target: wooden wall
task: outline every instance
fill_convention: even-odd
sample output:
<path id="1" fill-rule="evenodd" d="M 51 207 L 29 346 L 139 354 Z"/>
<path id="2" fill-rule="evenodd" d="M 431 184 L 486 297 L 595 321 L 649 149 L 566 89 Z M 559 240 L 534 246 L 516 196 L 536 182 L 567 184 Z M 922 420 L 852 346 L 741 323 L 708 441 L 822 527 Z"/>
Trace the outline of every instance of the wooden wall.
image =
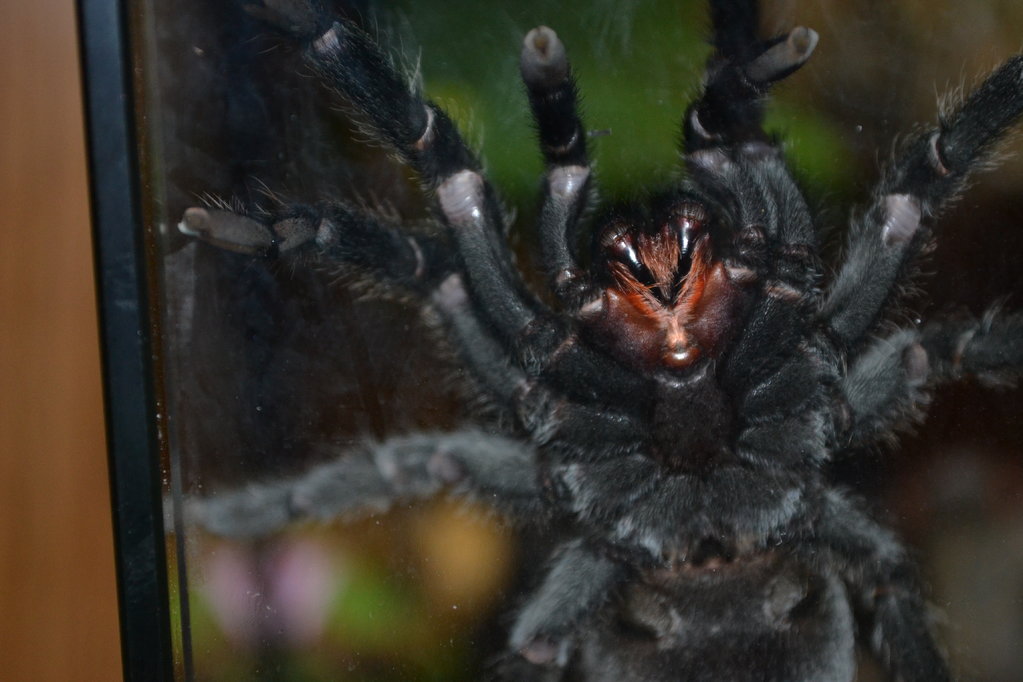
<path id="1" fill-rule="evenodd" d="M 109 681 L 121 678 L 112 544 L 102 410 L 73 0 L 16 0 L 0 3 L 0 221 L 0 678 L 12 681 Z"/>

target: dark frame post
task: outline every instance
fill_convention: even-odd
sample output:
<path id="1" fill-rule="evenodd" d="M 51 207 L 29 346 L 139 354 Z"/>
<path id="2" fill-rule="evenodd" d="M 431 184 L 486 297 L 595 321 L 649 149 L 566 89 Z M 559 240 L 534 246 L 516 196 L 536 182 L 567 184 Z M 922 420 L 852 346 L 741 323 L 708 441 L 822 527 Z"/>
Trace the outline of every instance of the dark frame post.
<path id="1" fill-rule="evenodd" d="M 152 370 L 153 345 L 141 205 L 132 81 L 132 56 L 126 3 L 119 0 L 77 0 L 89 160 L 91 204 L 104 379 L 104 386 L 118 582 L 123 667 L 125 679 L 132 682 L 159 682 L 173 679 L 173 658 L 162 513 L 156 403 Z"/>

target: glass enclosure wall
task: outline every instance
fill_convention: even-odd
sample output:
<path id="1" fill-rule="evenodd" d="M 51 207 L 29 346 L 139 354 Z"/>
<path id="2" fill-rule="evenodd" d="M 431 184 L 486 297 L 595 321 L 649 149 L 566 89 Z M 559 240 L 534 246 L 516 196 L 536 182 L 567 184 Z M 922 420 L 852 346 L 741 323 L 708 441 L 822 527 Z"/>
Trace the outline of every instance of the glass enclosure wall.
<path id="1" fill-rule="evenodd" d="M 283 480 L 405 433 L 500 428 L 493 411 L 478 398 L 460 362 L 418 304 L 406 296 L 383 296 L 361 276 L 323 258 L 250 256 L 196 240 L 178 230 L 187 209 L 229 210 L 264 219 L 289 205 L 341 201 L 413 230 L 430 230 L 431 205 L 408 170 L 372 144 L 294 50 L 238 1 L 144 0 L 133 17 L 143 183 L 157 319 L 166 523 L 177 676 L 189 680 L 479 680 L 503 650 L 512 611 L 541 575 L 553 533 L 513 528 L 484 505 L 443 497 L 248 539 L 222 537 L 193 522 L 189 501 Z M 679 118 L 699 86 L 708 49 L 703 3 L 662 0 L 644 3 L 453 0 L 336 1 L 329 4 L 375 36 L 409 78 L 421 77 L 426 94 L 449 112 L 480 153 L 509 217 L 511 242 L 527 283 L 541 290 L 534 231 L 542 163 L 517 66 L 523 34 L 540 23 L 554 27 L 568 48 L 579 84 L 601 200 L 622 201 L 669 185 L 678 175 Z M 767 115 L 819 217 L 826 258 L 838 257 L 849 208 L 863 202 L 897 134 L 934 119 L 935 95 L 985 72 L 1018 49 L 1023 10 L 994 0 L 877 3 L 860 1 L 764 3 L 765 27 L 813 26 L 822 36 L 812 61 L 778 88 Z M 970 383 L 935 395 L 929 421 L 883 452 L 871 450 L 835 465 L 834 477 L 866 495 L 878 516 L 895 526 L 918 555 L 955 664 L 980 680 L 1020 679 L 1023 664 L 1023 396 Z M 914 301 L 916 311 L 968 310 L 977 316 L 996 300 L 1013 310 L 1023 307 L 1023 151 L 1017 143 L 999 170 L 979 175 L 975 186 L 946 216 Z"/>

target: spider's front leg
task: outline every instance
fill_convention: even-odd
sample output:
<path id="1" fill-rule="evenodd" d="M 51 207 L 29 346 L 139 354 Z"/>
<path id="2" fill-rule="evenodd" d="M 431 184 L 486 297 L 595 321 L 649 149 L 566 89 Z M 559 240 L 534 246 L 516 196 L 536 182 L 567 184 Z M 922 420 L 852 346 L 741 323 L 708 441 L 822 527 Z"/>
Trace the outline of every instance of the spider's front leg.
<path id="1" fill-rule="evenodd" d="M 845 260 L 822 305 L 821 315 L 839 341 L 847 347 L 853 347 L 871 331 L 898 294 L 900 281 L 910 271 L 913 261 L 930 239 L 929 230 L 922 224 L 962 191 L 969 173 L 982 164 L 991 148 L 1023 114 L 1023 59 L 1022 55 L 1012 58 L 990 75 L 959 107 L 942 116 L 938 127 L 915 136 L 888 167 L 874 192 L 874 199 L 862 216 L 853 221 Z"/>
<path id="2" fill-rule="evenodd" d="M 756 0 L 715 0 L 710 3 L 714 35 L 713 41 L 715 50 L 708 63 L 706 81 L 702 95 L 687 110 L 683 123 L 683 137 L 687 153 L 753 142 L 768 142 L 769 138 L 762 128 L 766 95 L 772 84 L 795 72 L 809 59 L 819 41 L 816 32 L 804 27 L 797 27 L 787 34 L 766 40 L 758 38 L 759 11 Z"/>
<path id="3" fill-rule="evenodd" d="M 326 84 L 340 92 L 366 124 L 366 130 L 392 149 L 417 172 L 426 190 L 434 195 L 439 213 L 461 255 L 472 296 L 481 318 L 486 319 L 500 337 L 513 340 L 535 319 L 539 304 L 526 290 L 512 264 L 511 253 L 503 238 L 502 216 L 492 189 L 482 174 L 479 161 L 463 142 L 453 123 L 444 111 L 409 87 L 394 70 L 369 36 L 351 24 L 335 21 L 320 34 L 306 38 L 305 57 Z"/>
<path id="4" fill-rule="evenodd" d="M 586 134 L 579 116 L 577 88 L 564 46 L 554 31 L 544 25 L 530 31 L 525 37 L 520 62 L 520 71 L 526 87 L 546 167 L 544 182 L 544 199 L 539 218 L 538 229 L 542 260 L 552 289 L 559 300 L 574 313 L 596 295 L 589 280 L 576 258 L 578 221 L 590 197 L 591 171 L 586 146 Z"/>
<path id="5" fill-rule="evenodd" d="M 530 374 L 539 376 L 553 364 L 559 377 L 569 379 L 565 389 L 576 396 L 607 401 L 625 394 L 641 395 L 640 381 L 600 355 L 589 350 L 525 287 L 504 237 L 503 220 L 496 198 L 474 154 L 467 148 L 449 117 L 396 73 L 373 41 L 358 28 L 316 13 L 316 5 L 309 5 L 315 19 L 294 20 L 282 26 L 305 44 L 304 54 L 325 84 L 341 93 L 365 124 L 365 130 L 398 154 L 419 176 L 436 207 L 459 254 L 475 315 Z M 547 182 L 551 190 L 542 213 L 548 216 L 544 233 L 566 233 L 585 203 L 588 172 L 581 128 L 575 114 L 574 83 L 564 76 L 568 66 L 554 32 L 538 29 L 528 37 L 522 64 L 531 99 L 544 122 L 539 125 L 552 168 Z M 568 251 L 551 246 L 562 255 L 550 255 L 556 270 Z M 281 0 L 268 0 L 266 6 L 293 6 Z M 566 243 L 563 237 L 543 241 L 552 245 Z"/>
<path id="6" fill-rule="evenodd" d="M 722 259 L 730 277 L 756 293 L 721 371 L 721 382 L 733 397 L 743 396 L 736 413 L 755 428 L 745 429 L 740 448 L 749 453 L 780 452 L 779 442 L 819 443 L 818 428 L 803 416 L 816 412 L 816 390 L 810 388 L 820 382 L 819 344 L 804 342 L 813 333 L 808 322 L 817 303 L 820 268 L 814 220 L 800 189 L 785 164 L 782 148 L 763 128 L 765 102 L 772 86 L 804 66 L 818 43 L 817 33 L 802 26 L 780 36 L 760 39 L 758 8 L 756 0 L 711 0 L 714 51 L 708 60 L 703 90 L 687 109 L 682 122 L 683 158 L 690 181 L 711 197 L 720 198 L 722 221 L 735 231 L 734 250 Z M 785 456 L 796 454 L 788 447 Z"/>

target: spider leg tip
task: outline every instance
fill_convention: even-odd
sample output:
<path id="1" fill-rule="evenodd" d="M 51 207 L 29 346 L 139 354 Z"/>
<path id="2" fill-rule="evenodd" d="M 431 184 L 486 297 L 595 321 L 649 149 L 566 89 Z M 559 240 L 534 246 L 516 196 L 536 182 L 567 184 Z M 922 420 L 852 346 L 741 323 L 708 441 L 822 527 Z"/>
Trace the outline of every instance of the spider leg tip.
<path id="1" fill-rule="evenodd" d="M 205 208 L 197 207 L 191 207 L 185 210 L 181 220 L 177 225 L 177 229 L 183 234 L 193 237 L 201 237 L 204 232 L 204 226 L 209 224 L 209 213 Z"/>
<path id="2" fill-rule="evenodd" d="M 223 249 L 248 255 L 268 255 L 274 253 L 278 238 L 269 227 L 247 216 L 225 210 L 191 207 L 186 210 L 176 228 L 183 234 L 210 243 Z M 301 243 L 301 237 L 296 234 L 297 243 Z"/>
<path id="3" fill-rule="evenodd" d="M 528 32 L 524 39 L 520 62 L 520 68 L 523 80 L 532 89 L 550 89 L 564 82 L 570 72 L 565 48 L 555 31 L 546 26 L 538 26 Z"/>
<path id="4" fill-rule="evenodd" d="M 519 649 L 520 655 L 534 665 L 547 665 L 553 663 L 563 667 L 567 662 L 567 648 L 564 643 L 541 635 L 534 638 Z"/>
<path id="5" fill-rule="evenodd" d="M 794 55 L 801 56 L 804 60 L 810 56 L 816 47 L 819 40 L 819 34 L 811 28 L 800 26 L 791 31 L 786 42 L 791 48 Z"/>
<path id="6" fill-rule="evenodd" d="M 783 41 L 776 44 L 766 50 L 750 62 L 744 69 L 746 77 L 755 82 L 767 84 L 783 79 L 801 67 L 811 56 L 819 40 L 819 33 L 809 28 L 800 26 L 792 30 Z"/>

